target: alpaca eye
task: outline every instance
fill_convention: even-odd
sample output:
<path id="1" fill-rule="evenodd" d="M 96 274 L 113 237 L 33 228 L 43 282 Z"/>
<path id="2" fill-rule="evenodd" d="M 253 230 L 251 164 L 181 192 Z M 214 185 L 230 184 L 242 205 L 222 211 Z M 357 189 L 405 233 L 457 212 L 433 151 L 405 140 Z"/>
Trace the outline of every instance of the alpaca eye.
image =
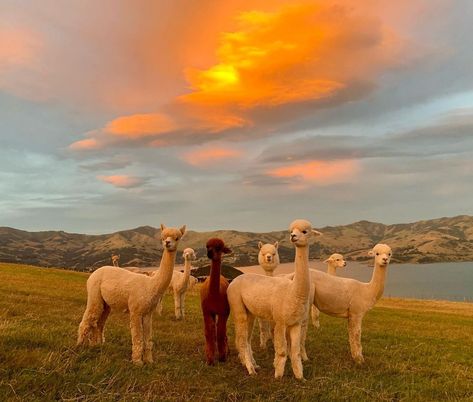
<path id="1" fill-rule="evenodd" d="M 379 256 L 379 253 L 376 253 L 376 256 Z"/>
<path id="2" fill-rule="evenodd" d="M 307 230 L 303 230 L 302 232 L 303 234 L 307 234 Z"/>

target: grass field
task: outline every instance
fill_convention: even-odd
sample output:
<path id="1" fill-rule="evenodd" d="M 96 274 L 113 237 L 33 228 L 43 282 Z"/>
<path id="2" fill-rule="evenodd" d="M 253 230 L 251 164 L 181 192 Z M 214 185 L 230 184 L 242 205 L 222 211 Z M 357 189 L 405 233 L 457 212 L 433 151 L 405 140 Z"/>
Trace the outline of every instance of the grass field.
<path id="1" fill-rule="evenodd" d="M 366 363 L 360 368 L 350 360 L 345 320 L 321 316 L 322 329 L 317 333 L 310 328 L 307 348 L 311 361 L 303 366 L 307 382 L 294 381 L 288 362 L 285 377 L 278 381 L 273 378 L 272 352 L 259 351 L 255 342 L 256 360 L 262 367 L 257 376 L 249 377 L 239 362 L 233 348 L 233 324 L 230 319 L 229 336 L 233 353 L 227 363 L 208 368 L 203 361 L 203 328 L 197 291 L 192 292 L 187 298 L 187 318 L 183 323 L 173 320 L 172 297 L 166 296 L 163 317 L 154 316 L 155 364 L 138 369 L 130 363 L 131 344 L 127 316 L 122 313 L 112 314 L 106 327 L 107 343 L 102 347 L 78 350 L 74 347 L 77 329 L 85 306 L 86 295 L 85 288 L 86 274 L 52 269 L 43 269 L 20 265 L 0 264 L 0 400 L 67 400 L 71 401 L 158 400 L 275 400 L 279 401 L 306 400 L 364 400 L 400 401 L 473 400 L 473 304 L 392 299 L 383 299 L 365 318 L 363 328 L 363 344 Z"/>

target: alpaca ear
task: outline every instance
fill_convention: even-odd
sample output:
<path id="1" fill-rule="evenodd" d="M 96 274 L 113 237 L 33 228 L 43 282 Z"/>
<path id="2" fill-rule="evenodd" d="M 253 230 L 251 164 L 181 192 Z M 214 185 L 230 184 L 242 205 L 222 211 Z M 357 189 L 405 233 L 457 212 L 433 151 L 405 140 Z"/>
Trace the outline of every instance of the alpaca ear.
<path id="1" fill-rule="evenodd" d="M 324 235 L 320 232 L 314 229 L 312 229 L 312 233 L 317 236 L 322 236 Z"/>
<path id="2" fill-rule="evenodd" d="M 263 245 L 263 244 L 260 240 L 258 243 L 258 248 L 261 249 Z"/>
<path id="3" fill-rule="evenodd" d="M 223 251 L 224 254 L 231 254 L 232 252 L 232 250 L 230 248 L 226 247 L 224 247 L 222 251 Z"/>
<path id="4" fill-rule="evenodd" d="M 160 226 L 162 232 L 166 227 L 165 225 L 161 223 Z"/>
<path id="5" fill-rule="evenodd" d="M 186 231 L 186 225 L 184 225 L 179 229 L 182 235 L 184 235 Z"/>
<path id="6" fill-rule="evenodd" d="M 371 249 L 368 253 L 369 256 L 372 257 L 374 256 L 374 251 L 372 250 Z"/>
<path id="7" fill-rule="evenodd" d="M 323 263 L 327 263 L 332 260 L 329 258 L 328 258 L 324 261 L 323 262 Z"/>
<path id="8" fill-rule="evenodd" d="M 274 246 L 277 250 L 278 249 L 279 243 L 277 240 L 274 244 Z"/>

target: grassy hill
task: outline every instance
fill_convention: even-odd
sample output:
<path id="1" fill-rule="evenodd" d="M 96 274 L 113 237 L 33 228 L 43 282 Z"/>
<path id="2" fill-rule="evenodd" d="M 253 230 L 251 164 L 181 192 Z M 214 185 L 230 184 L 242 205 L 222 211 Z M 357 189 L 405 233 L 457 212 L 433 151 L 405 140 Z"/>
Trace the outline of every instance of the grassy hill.
<path id="1" fill-rule="evenodd" d="M 464 215 L 451 218 L 442 218 L 406 224 L 386 225 L 364 221 L 342 226 L 319 228 L 324 234 L 311 249 L 310 258 L 323 258 L 335 252 L 343 253 L 348 259 L 362 261 L 368 259 L 366 251 L 378 242 L 388 243 L 394 250 L 394 262 L 422 262 L 473 261 L 473 217 Z M 110 257 L 112 253 L 119 253 L 121 257 L 120 264 L 124 266 L 150 266 L 157 265 L 161 257 L 160 230 L 149 226 L 109 234 L 99 235 L 72 234 L 60 231 L 38 232 L 29 232 L 0 226 L 0 262 L 23 263 L 41 266 L 59 266 L 82 271 L 89 270 L 111 263 Z M 212 232 L 202 232 L 188 231 L 180 245 L 180 250 L 189 247 L 195 248 L 199 257 L 198 266 L 206 265 L 208 261 L 205 256 L 205 243 L 211 237 L 221 237 L 230 245 L 234 252 L 231 256 L 226 256 L 226 263 L 236 267 L 257 264 L 257 245 L 259 241 L 268 242 L 279 241 L 281 262 L 293 261 L 294 251 L 288 240 L 288 234 L 286 230 L 265 233 L 240 232 L 231 230 L 221 230 Z"/>
<path id="2" fill-rule="evenodd" d="M 156 364 L 137 369 L 130 362 L 130 336 L 127 316 L 119 311 L 111 315 L 106 329 L 107 343 L 102 347 L 75 350 L 74 346 L 78 325 L 85 307 L 85 288 L 86 274 L 61 270 L 36 268 L 22 265 L 0 264 L 0 400 L 132 401 L 170 400 L 263 401 L 321 400 L 398 401 L 473 400 L 473 304 L 461 303 L 384 299 L 365 318 L 363 329 L 363 343 L 366 362 L 361 368 L 353 364 L 349 355 L 345 320 L 321 316 L 322 329 L 316 334 L 310 327 L 307 349 L 312 360 L 304 365 L 305 383 L 294 380 L 288 366 L 284 378 L 278 382 L 273 378 L 272 353 L 259 351 L 255 342 L 256 359 L 262 367 L 257 376 L 248 377 L 235 354 L 233 324 L 229 321 L 229 336 L 232 352 L 229 362 L 208 368 L 203 361 L 204 351 L 203 325 L 198 300 L 198 288 L 191 293 L 187 302 L 187 318 L 183 323 L 173 320 L 172 296 L 165 297 L 163 318 L 155 316 L 154 334 Z"/>

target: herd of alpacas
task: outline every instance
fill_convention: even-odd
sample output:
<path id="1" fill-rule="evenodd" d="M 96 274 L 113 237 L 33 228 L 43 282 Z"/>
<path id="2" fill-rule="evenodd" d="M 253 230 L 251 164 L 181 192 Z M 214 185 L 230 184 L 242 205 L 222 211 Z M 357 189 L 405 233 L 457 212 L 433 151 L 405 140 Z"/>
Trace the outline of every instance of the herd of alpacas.
<path id="1" fill-rule="evenodd" d="M 290 241 L 295 247 L 294 273 L 274 276 L 274 272 L 279 263 L 278 244 L 259 244 L 258 262 L 264 271 L 264 275 L 249 273 L 241 274 L 230 283 L 221 274 L 222 256 L 232 252 L 220 238 L 212 238 L 206 243 L 207 256 L 210 260 L 210 274 L 200 288 L 201 309 L 203 314 L 207 364 L 213 365 L 218 353 L 218 361 L 225 362 L 229 353 L 226 325 L 231 311 L 235 327 L 235 343 L 241 363 L 252 376 L 259 368 L 254 358 L 251 341 L 255 318 L 258 322 L 260 330 L 260 348 L 266 348 L 268 341 L 272 340 L 274 348 L 274 375 L 276 379 L 283 376 L 286 361 L 289 356 L 295 378 L 303 379 L 303 361 L 308 360 L 305 343 L 310 318 L 315 328 L 319 328 L 319 312 L 348 320 L 348 335 L 351 354 L 354 361 L 360 364 L 364 361 L 361 343 L 361 328 L 363 317 L 383 294 L 387 268 L 392 255 L 391 247 L 378 243 L 368 254 L 374 258 L 374 268 L 371 281 L 367 283 L 337 276 L 337 270 L 347 266 L 341 254 L 332 254 L 325 262 L 328 267 L 327 273 L 309 268 L 309 245 L 311 237 L 323 235 L 314 229 L 308 220 L 297 219 L 290 224 Z M 132 344 L 132 362 L 137 365 L 153 362 L 152 320 L 154 310 L 161 312 L 163 296 L 168 289 L 173 292 L 176 319 L 182 319 L 185 315 L 184 301 L 186 292 L 194 285 L 195 279 L 190 275 L 191 263 L 197 258 L 192 248 L 183 249 L 185 265 L 184 272 L 174 271 L 178 245 L 186 230 L 186 226 L 172 228 L 161 225 L 161 238 L 163 253 L 159 268 L 154 273 L 145 275 L 137 268 L 122 269 L 118 267 L 118 258 L 113 259 L 113 266 L 103 266 L 92 273 L 87 281 L 87 306 L 79 327 L 77 344 L 97 345 L 104 342 L 104 326 L 112 309 L 129 313 Z"/>

